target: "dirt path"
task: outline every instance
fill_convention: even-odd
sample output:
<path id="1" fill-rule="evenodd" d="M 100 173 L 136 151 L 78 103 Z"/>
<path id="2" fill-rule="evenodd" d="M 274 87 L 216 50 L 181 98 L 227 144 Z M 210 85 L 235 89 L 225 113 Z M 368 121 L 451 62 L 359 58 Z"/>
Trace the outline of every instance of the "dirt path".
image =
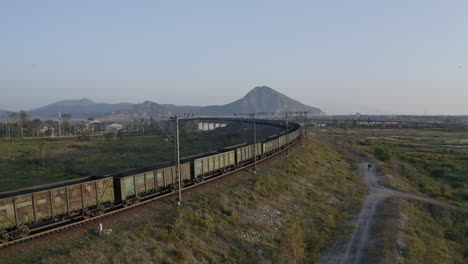
<path id="1" fill-rule="evenodd" d="M 467 208 L 458 207 L 435 199 L 390 189 L 380 184 L 382 177 L 378 173 L 375 165 L 368 169 L 368 163 L 364 161 L 360 163 L 360 170 L 363 175 L 364 180 L 370 191 L 364 203 L 356 222 L 356 225 L 350 237 L 336 241 L 334 245 L 326 252 L 318 262 L 320 264 L 351 264 L 365 263 L 364 257 L 367 252 L 374 250 L 375 240 L 370 231 L 371 227 L 376 223 L 377 209 L 379 204 L 386 199 L 390 197 L 398 197 L 416 200 L 452 209 L 468 212 Z"/>

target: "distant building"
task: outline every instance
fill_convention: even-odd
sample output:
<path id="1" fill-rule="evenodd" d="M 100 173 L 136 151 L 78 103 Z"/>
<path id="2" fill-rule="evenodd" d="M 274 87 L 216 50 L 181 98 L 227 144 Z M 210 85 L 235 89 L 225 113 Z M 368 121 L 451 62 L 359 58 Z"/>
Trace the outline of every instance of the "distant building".
<path id="1" fill-rule="evenodd" d="M 118 131 L 123 129 L 123 125 L 117 123 L 113 123 L 113 124 L 107 126 L 107 131 Z"/>
<path id="2" fill-rule="evenodd" d="M 41 126 L 43 127 L 39 129 L 40 133 L 43 134 L 50 130 L 54 131 L 54 127 L 51 125 L 43 125 L 45 126 Z"/>

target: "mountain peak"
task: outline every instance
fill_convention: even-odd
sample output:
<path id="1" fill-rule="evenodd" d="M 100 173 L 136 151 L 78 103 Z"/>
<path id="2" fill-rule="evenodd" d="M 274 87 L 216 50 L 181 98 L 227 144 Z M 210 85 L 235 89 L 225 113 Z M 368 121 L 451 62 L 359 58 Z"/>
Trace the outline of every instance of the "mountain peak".
<path id="1" fill-rule="evenodd" d="M 314 114 L 320 114 L 321 110 L 316 108 L 305 105 L 277 91 L 270 87 L 266 86 L 257 86 L 247 93 L 243 98 L 232 103 L 228 104 L 229 108 L 237 111 L 243 113 L 261 112 L 274 113 L 289 112 L 304 111 L 308 111 Z"/>
<path id="2" fill-rule="evenodd" d="M 208 115 L 217 116 L 221 115 L 228 116 L 237 113 L 251 113 L 262 112 L 269 113 L 298 112 L 307 111 L 314 115 L 318 115 L 323 114 L 321 110 L 317 108 L 305 105 L 267 86 L 257 86 L 240 99 L 225 105 L 216 105 L 203 107 L 199 106 L 178 106 L 170 104 L 160 104 L 150 101 L 146 101 L 139 104 L 114 104 L 96 103 L 90 99 L 84 98 L 77 100 L 67 100 L 56 102 L 27 112 L 33 117 L 51 118 L 58 117 L 60 113 L 66 113 L 71 115 L 76 118 L 120 116 L 135 117 L 147 116 L 149 114 L 155 116 L 167 117 L 176 114 L 192 113 L 200 115 Z M 6 116 L 4 112 L 0 111 L 0 116 Z"/>
<path id="3" fill-rule="evenodd" d="M 252 91 L 276 91 L 272 88 L 267 86 L 257 86 L 253 88 Z"/>
<path id="4" fill-rule="evenodd" d="M 257 94 L 262 95 L 278 93 L 280 93 L 275 90 L 274 89 L 267 86 L 256 86 L 258 87 L 254 87 L 251 91 L 246 94 L 246 96 Z"/>
<path id="5" fill-rule="evenodd" d="M 86 98 L 81 98 L 83 99 L 78 100 L 79 104 L 95 104 L 95 102 L 91 100 Z"/>

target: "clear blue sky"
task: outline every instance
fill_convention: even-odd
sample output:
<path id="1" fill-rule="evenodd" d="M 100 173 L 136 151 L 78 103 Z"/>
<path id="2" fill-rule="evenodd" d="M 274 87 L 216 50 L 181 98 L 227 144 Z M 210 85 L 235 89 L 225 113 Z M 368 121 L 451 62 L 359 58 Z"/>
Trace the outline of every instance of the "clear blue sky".
<path id="1" fill-rule="evenodd" d="M 174 0 L 130 1 L 37 1 L 5 0 L 0 2 L 0 109 L 14 110 L 34 108 L 57 100 L 87 98 L 101 102 L 140 102 L 147 100 L 163 103 L 200 105 L 223 104 L 239 98 L 255 86 L 266 85 L 310 105 L 317 106 L 329 113 L 353 113 L 468 114 L 468 1 L 437 0 L 295 1 L 242 1 L 202 0 L 178 1 Z"/>

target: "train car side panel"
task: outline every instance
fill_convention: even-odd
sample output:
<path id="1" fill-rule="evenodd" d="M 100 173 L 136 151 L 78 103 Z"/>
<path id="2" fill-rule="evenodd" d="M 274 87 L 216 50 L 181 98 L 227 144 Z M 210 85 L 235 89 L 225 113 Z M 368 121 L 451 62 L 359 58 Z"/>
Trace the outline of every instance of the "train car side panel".
<path id="1" fill-rule="evenodd" d="M 147 172 L 143 175 L 145 175 L 145 180 L 146 192 L 150 192 L 155 190 L 156 189 L 155 178 L 155 171 L 149 171 L 151 172 Z"/>
<path id="2" fill-rule="evenodd" d="M 208 161 L 208 172 L 212 172 L 214 169 L 214 160 L 213 156 L 210 156 L 206 158 Z"/>
<path id="3" fill-rule="evenodd" d="M 191 174 L 190 167 L 190 163 L 186 162 L 188 163 L 184 163 L 180 164 L 181 172 L 181 180 L 185 182 L 187 182 L 191 180 Z"/>
<path id="4" fill-rule="evenodd" d="M 236 151 L 236 155 L 237 159 L 236 160 L 237 164 L 241 163 L 242 159 L 242 148 L 237 148 Z"/>
<path id="5" fill-rule="evenodd" d="M 220 155 L 214 155 L 213 158 L 213 169 L 214 171 L 219 170 L 221 166 L 220 167 L 219 159 Z"/>
<path id="6" fill-rule="evenodd" d="M 68 212 L 68 208 L 67 197 L 66 188 L 58 188 L 50 190 L 50 192 L 52 199 L 52 209 L 55 215 L 64 215 Z"/>
<path id="7" fill-rule="evenodd" d="M 27 194 L 23 195 L 19 195 L 14 198 L 15 205 L 16 209 L 16 216 L 18 221 L 18 225 L 21 225 L 31 223 L 35 221 L 34 211 L 33 206 L 32 194 Z"/>
<path id="8" fill-rule="evenodd" d="M 172 177 L 172 172 L 171 167 L 165 167 L 167 168 L 163 168 L 163 172 L 164 172 L 163 174 L 165 187 L 167 187 L 173 184 L 172 178 L 173 176 Z"/>
<path id="9" fill-rule="evenodd" d="M 164 178 L 164 171 L 161 169 L 157 169 L 155 172 L 155 177 L 156 185 L 157 189 L 161 189 L 165 187 Z"/>
<path id="10" fill-rule="evenodd" d="M 108 204 L 110 205 L 115 203 L 114 187 L 113 183 L 113 179 L 109 177 L 110 178 L 101 179 L 96 182 L 97 190 L 97 203 L 100 204 Z"/>
<path id="11" fill-rule="evenodd" d="M 262 155 L 262 143 L 257 143 L 256 146 L 255 151 L 256 149 L 256 151 L 255 155 L 260 156 Z"/>
<path id="12" fill-rule="evenodd" d="M 83 183 L 82 186 L 83 204 L 83 208 L 86 208 L 91 207 L 97 204 L 97 197 L 96 186 L 95 182 L 90 182 L 88 183 Z"/>
<path id="13" fill-rule="evenodd" d="M 254 147 L 253 145 L 250 145 L 245 147 L 246 149 L 246 159 L 248 160 L 253 159 L 253 147 Z"/>
<path id="14" fill-rule="evenodd" d="M 235 153 L 234 151 L 230 151 L 228 152 L 229 160 L 229 164 L 230 166 L 234 166 L 236 164 L 235 157 Z"/>
<path id="15" fill-rule="evenodd" d="M 208 163 L 209 163 L 207 158 L 202 158 L 201 161 L 202 159 L 203 167 L 203 175 L 204 175 L 208 174 L 209 170 L 209 168 Z"/>
<path id="16" fill-rule="evenodd" d="M 226 167 L 228 162 L 225 162 L 225 158 L 226 154 L 224 153 L 222 153 L 219 157 L 219 166 L 222 167 Z"/>
<path id="17" fill-rule="evenodd" d="M 120 180 L 123 181 L 123 184 L 121 185 L 122 189 L 122 197 L 125 201 L 126 198 L 136 196 L 135 187 L 134 177 L 125 177 Z"/>
<path id="18" fill-rule="evenodd" d="M 68 193 L 69 212 L 73 212 L 79 210 L 81 210 L 82 206 L 81 186 L 79 185 L 72 185 L 67 187 Z"/>
<path id="19" fill-rule="evenodd" d="M 4 199 L 0 199 L 0 231 L 16 225 L 15 211 L 14 208 L 13 199 L 11 198 L 2 198 Z"/>
<path id="20" fill-rule="evenodd" d="M 203 175 L 203 160 L 201 159 L 196 159 L 192 162 L 194 162 L 194 178 L 197 178 Z"/>
<path id="21" fill-rule="evenodd" d="M 51 198 L 51 190 L 47 190 L 47 191 L 38 192 L 32 194 L 34 198 L 35 221 L 38 222 L 44 219 L 47 219 L 52 217 L 54 213 L 57 213 L 53 209 L 53 204 L 50 198 Z"/>
<path id="22" fill-rule="evenodd" d="M 286 136 L 284 135 L 278 138 L 278 147 L 281 147 L 285 145 L 286 143 Z"/>
<path id="23" fill-rule="evenodd" d="M 145 176 L 143 172 L 142 174 L 138 174 L 133 176 L 135 179 L 135 184 L 136 194 L 139 195 L 140 195 L 146 192 Z"/>

